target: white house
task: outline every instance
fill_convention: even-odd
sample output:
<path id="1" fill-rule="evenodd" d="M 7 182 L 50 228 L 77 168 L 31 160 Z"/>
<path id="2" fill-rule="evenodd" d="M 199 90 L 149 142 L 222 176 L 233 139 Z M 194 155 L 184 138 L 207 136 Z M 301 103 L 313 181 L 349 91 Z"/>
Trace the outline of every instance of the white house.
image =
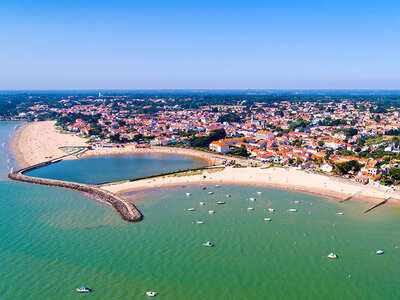
<path id="1" fill-rule="evenodd" d="M 323 172 L 331 172 L 333 169 L 333 165 L 329 163 L 325 163 L 321 165 L 320 168 Z"/>
<path id="2" fill-rule="evenodd" d="M 378 172 L 377 168 L 372 168 L 374 167 L 368 165 L 364 167 L 360 170 L 363 172 L 365 172 L 371 175 L 375 176 L 379 173 Z"/>
<path id="3" fill-rule="evenodd" d="M 210 150 L 214 150 L 215 151 L 223 154 L 227 152 L 229 149 L 229 145 L 225 143 L 218 141 L 214 141 L 210 143 L 209 148 Z"/>
<path id="4" fill-rule="evenodd" d="M 273 139 L 274 138 L 274 134 L 273 133 L 268 131 L 264 131 L 260 130 L 255 133 L 255 138 L 259 140 Z"/>

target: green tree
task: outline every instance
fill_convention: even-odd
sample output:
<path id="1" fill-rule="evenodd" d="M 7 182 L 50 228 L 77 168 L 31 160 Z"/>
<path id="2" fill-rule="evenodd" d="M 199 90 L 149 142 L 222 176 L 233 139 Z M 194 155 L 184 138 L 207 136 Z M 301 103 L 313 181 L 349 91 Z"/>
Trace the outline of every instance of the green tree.
<path id="1" fill-rule="evenodd" d="M 118 143 L 120 140 L 120 135 L 118 132 L 117 134 L 110 136 L 110 141 L 114 143 Z"/>
<path id="2" fill-rule="evenodd" d="M 241 120 L 240 116 L 234 113 L 227 113 L 229 114 L 222 115 L 219 117 L 217 121 L 221 123 L 226 122 L 233 123 L 237 122 L 235 123 L 241 122 Z"/>
<path id="3" fill-rule="evenodd" d="M 399 146 L 399 139 L 397 136 L 392 138 L 392 142 L 394 143 L 396 148 Z"/>
<path id="4" fill-rule="evenodd" d="M 217 141 L 226 137 L 226 133 L 224 129 L 215 129 L 207 136 L 196 137 L 192 137 L 189 141 L 190 146 L 193 147 L 197 147 L 204 148 L 208 147 L 211 142 L 213 141 Z"/>
<path id="5" fill-rule="evenodd" d="M 336 164 L 335 169 L 336 172 L 341 175 L 350 173 L 351 172 L 355 173 L 359 171 L 363 165 L 358 163 L 356 160 L 353 160 L 345 162 Z"/>
<path id="6" fill-rule="evenodd" d="M 133 138 L 133 141 L 136 142 L 142 141 L 144 138 L 143 134 L 139 133 L 140 134 L 136 134 Z"/>
<path id="7" fill-rule="evenodd" d="M 347 128 L 342 131 L 346 134 L 346 137 L 351 137 L 358 134 L 358 130 L 354 128 Z"/>
<path id="8" fill-rule="evenodd" d="M 389 174 L 391 177 L 393 179 L 397 181 L 398 180 L 400 180 L 400 168 L 392 168 L 390 169 L 389 170 Z"/>
<path id="9" fill-rule="evenodd" d="M 242 146 L 233 148 L 226 152 L 226 154 L 229 154 L 244 157 L 248 157 L 250 155 L 247 150 L 245 146 L 246 145 L 240 145 Z"/>

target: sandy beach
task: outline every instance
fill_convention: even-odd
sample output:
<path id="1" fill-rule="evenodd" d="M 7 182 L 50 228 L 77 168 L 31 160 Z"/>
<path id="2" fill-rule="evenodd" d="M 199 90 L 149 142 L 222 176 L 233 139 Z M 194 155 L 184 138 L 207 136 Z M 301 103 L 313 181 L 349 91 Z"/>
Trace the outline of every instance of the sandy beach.
<path id="1" fill-rule="evenodd" d="M 117 183 L 103 186 L 104 189 L 118 194 L 122 194 L 129 191 L 177 185 L 198 184 L 236 184 L 272 187 L 305 192 L 333 197 L 339 199 L 345 199 L 349 197 L 353 200 L 366 201 L 375 204 L 380 202 L 387 198 L 391 197 L 388 203 L 400 205 L 400 192 L 393 192 L 373 186 L 359 184 L 348 180 L 326 175 L 311 173 L 291 168 L 272 167 L 268 168 L 253 167 L 241 168 L 226 167 L 217 171 L 207 170 L 200 174 L 188 176 L 176 176 L 160 177 L 149 180 Z M 10 145 L 12 151 L 20 167 L 36 164 L 43 161 L 67 154 L 58 147 L 67 146 L 87 146 L 85 139 L 76 135 L 61 133 L 55 129 L 55 121 L 46 121 L 44 122 L 34 122 L 26 124 L 17 131 Z M 137 153 L 162 153 L 188 155 L 199 157 L 208 161 L 209 165 L 218 165 L 225 160 L 231 160 L 232 158 L 190 149 L 163 147 L 139 148 L 129 145 L 122 148 L 95 148 L 84 153 L 81 157 L 88 157 L 102 155 Z M 246 164 L 246 160 L 238 160 L 239 163 Z M 73 155 L 67 159 L 77 159 Z"/>
<path id="2" fill-rule="evenodd" d="M 24 167 L 36 164 L 47 160 L 65 155 L 67 153 L 58 148 L 65 146 L 69 147 L 74 146 L 88 146 L 86 139 L 74 134 L 66 133 L 62 133 L 55 128 L 55 121 L 44 121 L 42 122 L 34 122 L 28 123 L 20 127 L 16 132 L 9 146 L 15 157 L 20 167 Z M 194 156 L 206 160 L 209 165 L 217 165 L 227 159 L 232 160 L 232 158 L 228 158 L 222 155 L 214 154 L 191 149 L 156 146 L 149 148 L 137 148 L 133 145 L 127 145 L 124 147 L 116 148 L 94 148 L 83 153 L 81 158 L 97 156 L 137 153 L 155 153 L 176 154 Z M 248 160 L 235 159 L 238 163 L 247 164 Z M 70 156 L 64 159 L 76 159 L 76 156 Z"/>
<path id="3" fill-rule="evenodd" d="M 87 146 L 86 139 L 80 137 L 72 134 L 64 134 L 56 130 L 55 121 L 45 121 L 41 122 L 33 122 L 25 124 L 17 130 L 9 146 L 20 168 L 39 163 L 50 159 L 59 157 L 66 154 L 65 152 L 59 149 L 59 147 L 66 146 Z"/>
<path id="4" fill-rule="evenodd" d="M 101 188 L 120 194 L 134 190 L 147 189 L 147 188 L 194 184 L 206 185 L 213 184 L 232 184 L 262 186 L 286 189 L 328 196 L 342 200 L 354 195 L 353 200 L 359 200 L 375 204 L 380 202 L 391 196 L 391 198 L 388 203 L 400 205 L 400 194 L 382 190 L 372 186 L 367 186 L 334 177 L 310 173 L 292 168 L 280 168 L 276 167 L 266 168 L 238 168 L 228 167 L 218 171 L 211 171 L 207 170 L 202 174 L 187 176 L 175 176 L 161 177 L 145 180 L 105 185 Z"/>

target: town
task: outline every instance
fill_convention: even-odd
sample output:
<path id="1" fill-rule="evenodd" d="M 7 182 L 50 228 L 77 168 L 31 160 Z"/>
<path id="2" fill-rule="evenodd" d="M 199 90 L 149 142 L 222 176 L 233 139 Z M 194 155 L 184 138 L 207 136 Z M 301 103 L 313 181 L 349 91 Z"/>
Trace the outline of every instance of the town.
<path id="1" fill-rule="evenodd" d="M 193 99 L 188 96 L 177 98 L 171 96 L 134 98 L 121 95 L 113 96 L 103 96 L 99 92 L 98 96 L 89 96 L 77 99 L 69 96 L 62 97 L 51 104 L 32 101 L 30 105 L 18 111 L 16 117 L 30 120 L 57 119 L 57 125 L 64 130 L 87 137 L 90 147 L 122 147 L 127 144 L 133 144 L 139 147 L 164 146 L 194 148 L 198 150 L 220 153 L 227 156 L 243 158 L 268 165 L 294 166 L 306 170 L 333 174 L 365 184 L 390 186 L 394 189 L 400 189 L 400 171 L 399 166 L 400 152 L 399 143 L 400 113 L 397 107 L 384 108 L 367 99 L 355 100 L 342 99 L 338 101 L 291 101 L 287 99 L 268 103 L 253 101 L 249 103 L 242 97 L 238 100 L 231 99 L 230 103 L 202 105 L 193 108 L 184 104 Z"/>

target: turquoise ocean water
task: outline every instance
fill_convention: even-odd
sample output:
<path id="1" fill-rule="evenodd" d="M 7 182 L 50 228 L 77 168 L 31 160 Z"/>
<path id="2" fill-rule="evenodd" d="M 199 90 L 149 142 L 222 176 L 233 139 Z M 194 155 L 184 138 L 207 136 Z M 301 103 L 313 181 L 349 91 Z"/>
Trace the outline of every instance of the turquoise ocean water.
<path id="1" fill-rule="evenodd" d="M 134 224 L 124 222 L 112 208 L 72 191 L 11 181 L 7 179 L 8 163 L 7 149 L 3 145 L 0 155 L 0 299 L 147 299 L 144 293 L 149 290 L 158 291 L 158 299 L 398 299 L 400 295 L 398 286 L 400 254 L 400 208 L 383 206 L 366 215 L 362 212 L 371 205 L 358 202 L 338 203 L 333 199 L 282 190 L 240 186 L 208 186 L 204 191 L 198 186 L 168 188 L 127 194 L 134 200 L 145 216 L 144 221 Z M 16 123 L 0 123 L 0 140 L 6 142 Z M 84 284 L 94 289 L 92 294 L 78 295 L 73 289 Z M 330 261 L 325 256 L 331 252 L 338 254 L 340 259 Z M 216 245 L 212 248 L 205 248 L 201 244 L 209 240 Z M 380 248 L 386 251 L 380 256 L 373 253 Z M 289 208 L 298 208 L 297 213 L 287 213 Z M 267 207 L 274 207 L 277 211 L 269 213 Z M 264 217 L 271 217 L 271 222 L 262 221 Z M 215 203 L 221 200 L 227 203 L 219 206 Z M 211 209 L 217 211 L 213 216 L 207 212 Z M 195 223 L 199 220 L 206 221 L 202 226 Z M 255 197 L 258 201 L 250 202 L 249 197 Z M 345 212 L 344 216 L 337 216 L 336 212 Z M 205 206 L 200 206 L 199 201 L 207 202 Z M 193 194 L 189 197 L 184 194 L 189 191 Z M 254 207 L 253 212 L 246 209 L 250 206 Z M 262 191 L 263 195 L 256 195 L 256 191 Z M 196 208 L 190 213 L 186 208 Z M 230 199 L 224 196 L 231 193 Z"/>

